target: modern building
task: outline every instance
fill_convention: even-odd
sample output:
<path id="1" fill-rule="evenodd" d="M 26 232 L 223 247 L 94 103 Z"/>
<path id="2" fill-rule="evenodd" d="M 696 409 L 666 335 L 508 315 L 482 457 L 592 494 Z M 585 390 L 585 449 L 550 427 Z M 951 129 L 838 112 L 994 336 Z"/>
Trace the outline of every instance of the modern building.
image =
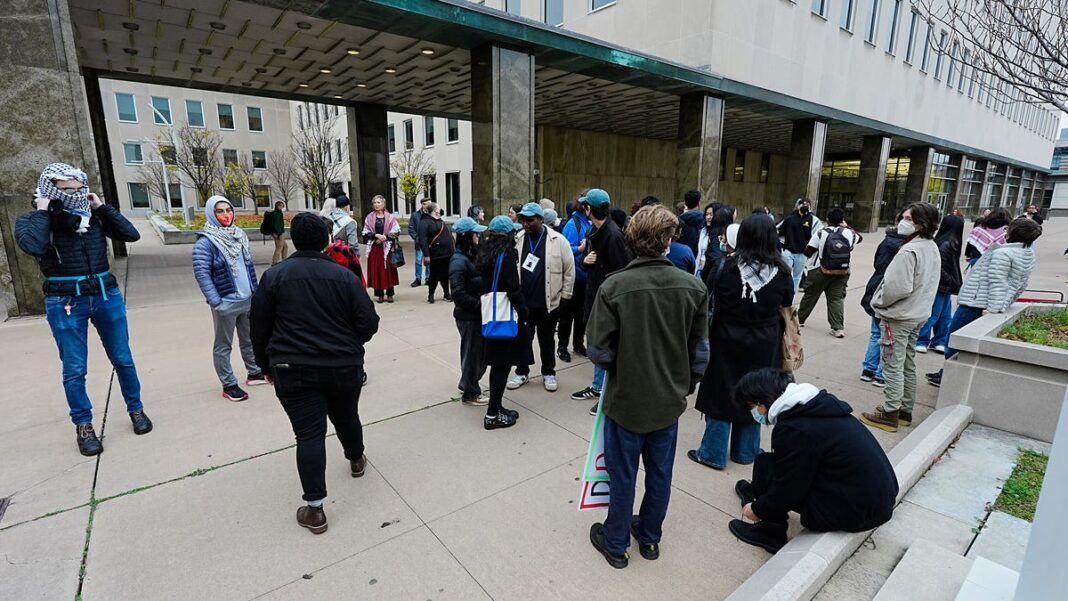
<path id="1" fill-rule="evenodd" d="M 1048 217 L 1068 215 L 1068 128 L 1063 128 L 1055 142 L 1048 180 L 1054 183 L 1050 201 L 1041 206 L 1048 207 L 1047 213 Z"/>

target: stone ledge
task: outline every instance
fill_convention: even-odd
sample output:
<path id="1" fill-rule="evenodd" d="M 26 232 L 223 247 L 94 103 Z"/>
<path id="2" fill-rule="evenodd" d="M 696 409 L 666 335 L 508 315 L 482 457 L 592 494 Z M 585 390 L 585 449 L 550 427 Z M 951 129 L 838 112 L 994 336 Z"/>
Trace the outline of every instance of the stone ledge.
<path id="1" fill-rule="evenodd" d="M 840 566 L 863 544 L 871 532 L 851 533 L 838 532 L 820 533 L 802 531 L 750 577 L 728 597 L 726 601 L 810 601 Z M 971 420 L 972 408 L 961 405 L 956 405 L 935 411 L 901 442 L 887 453 L 899 481 L 898 503 Z"/>

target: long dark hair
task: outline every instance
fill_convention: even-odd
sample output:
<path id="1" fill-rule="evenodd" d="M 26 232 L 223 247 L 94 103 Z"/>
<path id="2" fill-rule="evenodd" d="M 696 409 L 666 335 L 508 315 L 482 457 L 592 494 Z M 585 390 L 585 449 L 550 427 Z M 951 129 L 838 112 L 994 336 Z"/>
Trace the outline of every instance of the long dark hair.
<path id="1" fill-rule="evenodd" d="M 722 206 L 714 211 L 712 223 L 707 228 L 708 236 L 710 240 L 715 240 L 720 236 L 725 235 L 727 226 L 733 223 L 733 214 L 726 206 Z"/>
<path id="2" fill-rule="evenodd" d="M 456 234 L 455 241 L 456 250 L 457 249 L 470 257 L 474 257 L 479 245 L 474 242 L 474 232 L 463 232 L 465 233 Z"/>
<path id="3" fill-rule="evenodd" d="M 981 223 L 982 227 L 990 229 L 996 229 L 1010 224 L 1013 218 L 1009 210 L 1003 207 L 996 207 L 991 212 Z"/>
<path id="4" fill-rule="evenodd" d="M 934 239 L 939 245 L 946 240 L 953 240 L 959 244 L 963 241 L 964 220 L 960 217 L 950 214 L 943 217 Z"/>
<path id="5" fill-rule="evenodd" d="M 740 225 L 734 256 L 737 262 L 751 265 L 774 266 L 786 273 L 792 272 L 783 261 L 779 246 L 778 233 L 774 222 L 763 215 L 750 215 L 744 219 Z"/>
<path id="6" fill-rule="evenodd" d="M 494 268 L 498 255 L 502 252 L 514 251 L 514 234 L 503 234 L 487 231 L 483 240 L 478 247 L 478 252 L 475 258 L 476 267 L 481 271 Z M 508 261 L 507 255 L 505 261 Z"/>

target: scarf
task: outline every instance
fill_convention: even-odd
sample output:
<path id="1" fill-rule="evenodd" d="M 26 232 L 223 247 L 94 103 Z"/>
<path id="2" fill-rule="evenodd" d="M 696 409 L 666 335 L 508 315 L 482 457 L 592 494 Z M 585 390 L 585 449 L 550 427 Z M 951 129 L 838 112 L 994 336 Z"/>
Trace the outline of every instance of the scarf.
<path id="1" fill-rule="evenodd" d="M 248 238 L 242 229 L 236 226 L 236 218 L 230 226 L 222 226 L 218 221 L 214 213 L 215 205 L 220 202 L 225 202 L 232 205 L 227 199 L 221 196 L 211 196 L 206 204 L 205 211 L 207 218 L 205 225 L 201 232 L 221 251 L 226 258 L 233 273 L 237 274 L 239 268 L 244 268 L 242 257 L 242 252 L 250 252 Z"/>
<path id="2" fill-rule="evenodd" d="M 399 224 L 393 215 L 388 211 L 384 211 L 384 220 L 383 233 L 387 235 L 399 233 L 400 229 Z M 372 211 L 365 217 L 363 232 L 365 238 L 369 237 L 373 238 L 376 233 L 376 222 L 377 216 L 376 212 Z M 390 267 L 391 263 L 390 254 L 393 247 L 393 242 L 387 238 L 383 245 L 383 258 L 387 267 Z"/>
<path id="3" fill-rule="evenodd" d="M 738 264 L 742 285 L 742 298 L 750 298 L 753 303 L 757 303 L 756 293 L 769 283 L 778 274 L 778 267 L 771 265 L 760 265 L 754 264 L 740 263 Z"/>
<path id="4" fill-rule="evenodd" d="M 73 166 L 62 163 L 52 163 L 45 167 L 39 178 L 38 187 L 36 193 L 38 197 L 48 198 L 50 200 L 60 200 L 63 204 L 64 210 L 78 217 L 80 222 L 76 231 L 82 235 L 88 230 L 91 213 L 88 198 L 88 179 L 86 174 L 81 170 Z M 54 184 L 55 180 L 69 181 L 76 180 L 83 184 L 83 188 L 79 192 L 70 193 L 63 191 Z"/>
<path id="5" fill-rule="evenodd" d="M 973 228 L 969 235 L 968 242 L 974 246 L 983 255 L 993 244 L 1004 244 L 1007 232 L 1007 226 L 1003 226 L 991 229 L 983 226 L 978 226 Z"/>
<path id="6" fill-rule="evenodd" d="M 324 201 L 323 209 L 320 211 L 320 215 L 330 220 L 332 224 L 332 237 L 336 237 L 344 228 L 355 221 L 344 210 L 336 207 L 336 200 L 333 198 L 329 198 Z"/>

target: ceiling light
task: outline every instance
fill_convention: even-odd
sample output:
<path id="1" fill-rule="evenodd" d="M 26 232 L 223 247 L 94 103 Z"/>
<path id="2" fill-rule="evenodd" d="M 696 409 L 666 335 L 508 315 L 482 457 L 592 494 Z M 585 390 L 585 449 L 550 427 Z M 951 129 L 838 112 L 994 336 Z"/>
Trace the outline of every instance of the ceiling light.
<path id="1" fill-rule="evenodd" d="M 200 48 L 199 47 L 198 52 L 203 55 L 210 55 L 214 52 L 211 48 Z"/>
<path id="2" fill-rule="evenodd" d="M 330 68 L 323 67 L 325 68 L 319 68 L 320 73 L 326 74 L 330 74 L 332 72 Z"/>
<path id="3" fill-rule="evenodd" d="M 394 74 L 398 71 L 394 68 L 391 67 L 387 68 L 385 70 L 386 73 Z"/>
<path id="4" fill-rule="evenodd" d="M 333 98 L 337 99 L 341 99 L 344 97 L 340 95 L 334 95 Z"/>
<path id="5" fill-rule="evenodd" d="M 133 48 L 123 48 L 124 53 L 125 53 L 132 56 L 132 55 L 136 55 L 138 54 L 138 50 Z"/>
<path id="6" fill-rule="evenodd" d="M 221 22 L 210 22 L 209 25 L 212 29 L 219 30 L 225 30 L 226 28 L 226 24 Z"/>
<path id="7" fill-rule="evenodd" d="M 299 82 L 298 87 L 303 88 L 308 88 L 309 86 L 309 84 L 305 83 L 300 83 Z"/>
<path id="8" fill-rule="evenodd" d="M 354 48 L 350 48 L 347 50 L 347 54 L 355 56 L 360 54 L 359 50 Z"/>
<path id="9" fill-rule="evenodd" d="M 309 30 L 313 27 L 310 23 L 302 21 L 298 21 L 296 24 L 297 28 L 303 30 Z"/>
<path id="10" fill-rule="evenodd" d="M 200 67 L 194 66 L 190 66 L 190 71 L 194 73 L 200 73 L 204 70 Z"/>
<path id="11" fill-rule="evenodd" d="M 432 55 L 436 52 L 432 49 L 430 48 L 425 48 L 421 50 L 421 53 L 425 55 Z"/>
<path id="12" fill-rule="evenodd" d="M 256 73 L 261 74 L 266 73 L 267 69 L 263 67 L 257 67 L 254 69 Z"/>
<path id="13" fill-rule="evenodd" d="M 358 82 L 357 87 L 362 88 L 366 88 L 367 86 L 367 84 L 363 83 L 359 83 Z"/>
<path id="14" fill-rule="evenodd" d="M 277 55 L 284 55 L 286 54 L 286 50 L 282 48 L 273 48 L 272 52 Z"/>
<path id="15" fill-rule="evenodd" d="M 139 31 L 139 24 L 132 22 L 123 22 L 122 25 L 123 28 L 129 31 Z"/>

